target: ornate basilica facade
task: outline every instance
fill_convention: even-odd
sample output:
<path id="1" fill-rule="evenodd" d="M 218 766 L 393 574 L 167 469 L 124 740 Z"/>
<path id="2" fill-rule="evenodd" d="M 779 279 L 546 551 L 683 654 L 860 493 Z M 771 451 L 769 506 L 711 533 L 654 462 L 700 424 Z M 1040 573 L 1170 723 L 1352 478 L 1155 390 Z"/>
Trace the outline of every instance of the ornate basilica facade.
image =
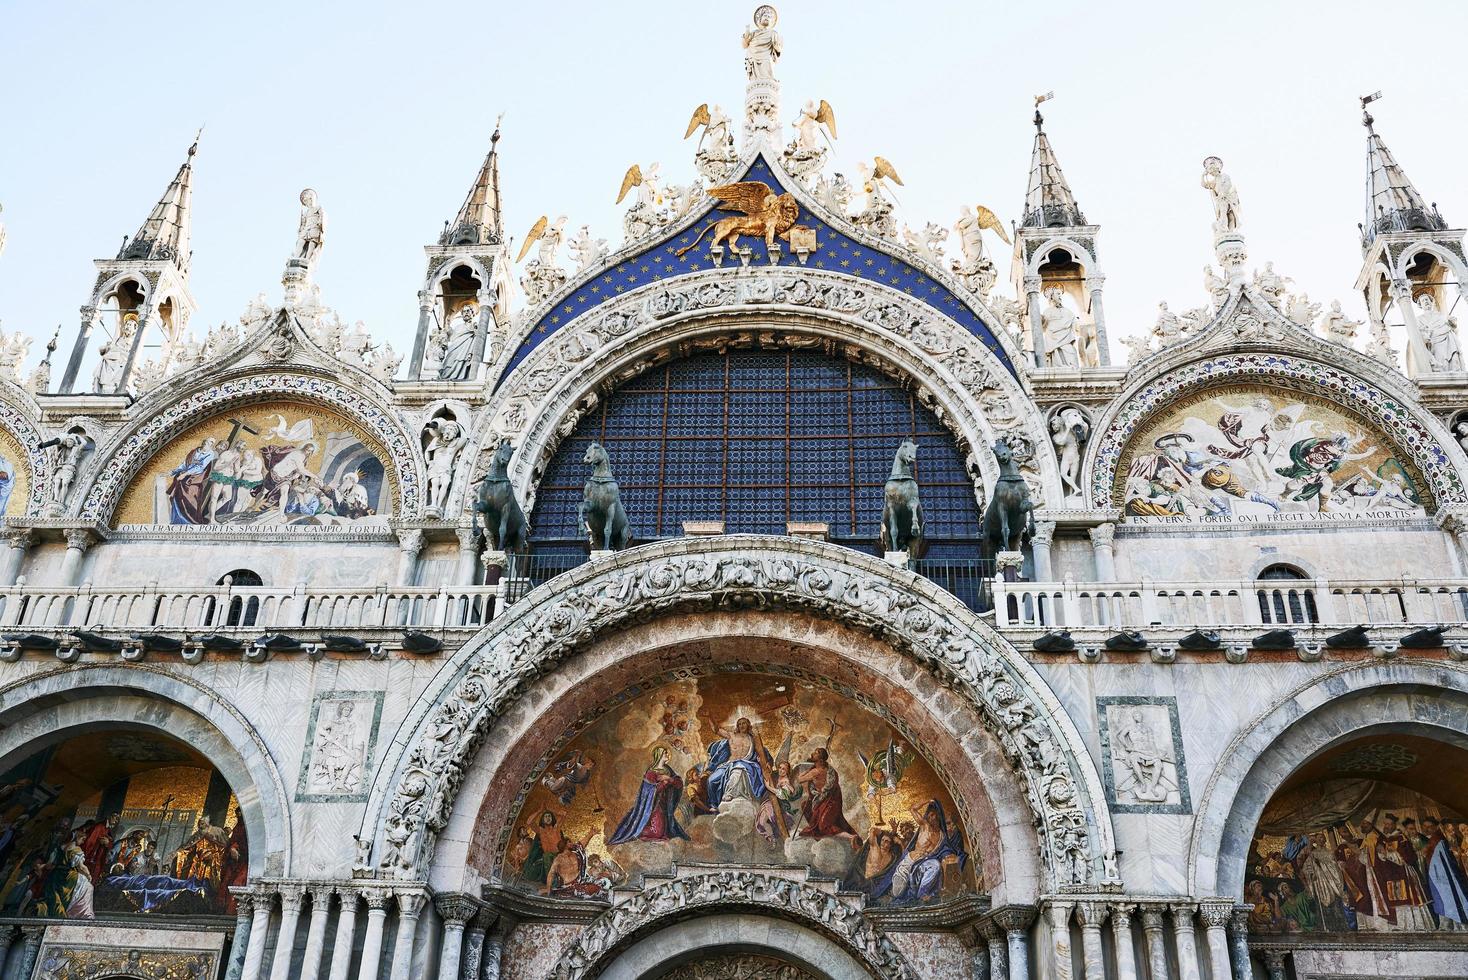
<path id="1" fill-rule="evenodd" d="M 1229 980 L 1468 976 L 1468 385 L 1454 316 L 1466 270 L 1462 238 L 1411 184 L 1367 117 L 1368 189 L 1359 280 L 1369 323 L 1315 303 L 1248 255 L 1240 193 L 1216 156 L 1202 164 L 1217 262 L 1186 312 L 1168 310 L 1112 364 L 1098 226 L 1081 213 L 1037 110 L 1032 166 L 1017 223 L 965 206 L 953 228 L 899 225 L 888 159 L 836 173 L 837 113 L 824 99 L 782 106 L 778 14 L 760 6 L 742 36 L 747 88 L 742 121 L 704 104 L 689 121 L 686 184 L 634 165 L 622 180 L 626 236 L 618 248 L 545 215 L 514 251 L 500 217 L 499 132 L 459 212 L 428 248 L 415 342 L 406 359 L 327 307 L 313 273 L 329 234 L 324 206 L 308 189 L 279 300 L 259 295 L 235 325 L 189 329 L 192 149 L 140 230 L 98 272 L 78 330 L 26 370 L 29 337 L 0 336 L 0 633 L 0 978 L 771 980 Z"/>

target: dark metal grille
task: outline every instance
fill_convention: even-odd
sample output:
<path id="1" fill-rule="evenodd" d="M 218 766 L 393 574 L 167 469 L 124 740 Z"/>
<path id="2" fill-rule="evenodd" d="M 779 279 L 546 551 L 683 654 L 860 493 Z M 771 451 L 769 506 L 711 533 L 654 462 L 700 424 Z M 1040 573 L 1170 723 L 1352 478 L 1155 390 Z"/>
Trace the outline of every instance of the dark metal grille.
<path id="1" fill-rule="evenodd" d="M 637 541 L 680 535 L 685 520 L 724 520 L 726 532 L 785 533 L 789 521 L 827 521 L 833 538 L 865 546 L 877 538 L 884 487 L 898 443 L 909 436 L 919 443 L 918 477 L 932 544 L 967 542 L 961 553 L 972 557 L 978 532 L 978 511 L 971 482 L 951 433 L 907 389 L 871 368 L 811 352 L 750 350 L 698 355 L 666 364 L 627 382 L 584 419 L 555 455 L 538 490 L 532 538 L 543 545 L 580 541 L 575 519 L 588 469 L 581 459 L 593 440 L 607 449 Z"/>

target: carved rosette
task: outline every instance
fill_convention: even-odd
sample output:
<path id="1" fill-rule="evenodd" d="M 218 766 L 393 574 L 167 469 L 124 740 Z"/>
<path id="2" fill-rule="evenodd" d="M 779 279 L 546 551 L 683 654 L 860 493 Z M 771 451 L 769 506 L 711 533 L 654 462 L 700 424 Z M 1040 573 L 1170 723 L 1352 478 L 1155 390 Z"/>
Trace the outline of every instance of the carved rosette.
<path id="1" fill-rule="evenodd" d="M 550 975 L 553 980 L 579 980 L 595 974 L 598 963 L 633 935 L 644 934 L 663 923 L 696 914 L 696 910 L 745 906 L 798 921 L 838 941 L 877 976 L 890 980 L 916 980 L 916 975 L 892 942 L 865 918 L 859 898 L 833 896 L 810 885 L 787 878 L 744 870 L 727 870 L 682 877 L 656 885 L 619 904 L 592 922 L 564 952 Z"/>
<path id="2" fill-rule="evenodd" d="M 448 824 L 463 777 L 491 726 L 531 682 L 607 630 L 668 612 L 750 605 L 807 610 L 886 638 L 973 702 L 1021 777 L 1039 836 L 1048 877 L 1057 888 L 1092 883 L 1113 845 L 1097 775 L 1073 727 L 1039 675 L 955 600 L 912 573 L 837 546 L 786 539 L 733 535 L 714 540 L 682 539 L 623 552 L 615 566 L 585 566 L 542 587 L 487 629 L 482 643 L 469 643 L 457 680 L 419 724 L 385 802 L 381 867 L 401 878 L 419 878 L 429 862 L 438 833 Z"/>

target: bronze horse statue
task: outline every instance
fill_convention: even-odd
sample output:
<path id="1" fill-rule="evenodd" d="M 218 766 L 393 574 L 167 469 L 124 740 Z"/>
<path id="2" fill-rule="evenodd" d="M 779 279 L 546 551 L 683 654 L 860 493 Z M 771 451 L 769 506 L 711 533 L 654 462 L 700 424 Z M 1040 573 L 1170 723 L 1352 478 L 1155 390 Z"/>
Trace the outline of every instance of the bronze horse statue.
<path id="1" fill-rule="evenodd" d="M 993 450 L 1000 473 L 988 506 L 983 514 L 983 536 L 992 553 L 1005 552 L 1017 552 L 1034 531 L 1033 505 L 1027 484 L 1008 444 L 1002 439 L 994 443 Z"/>
<path id="2" fill-rule="evenodd" d="M 618 551 L 627 548 L 631 537 L 628 519 L 620 498 L 620 491 L 612 472 L 607 452 L 600 444 L 593 442 L 588 448 L 582 461 L 592 466 L 593 471 L 584 488 L 583 500 L 578 511 L 578 522 L 588 535 L 592 550 Z"/>
<path id="3" fill-rule="evenodd" d="M 891 474 L 884 487 L 884 503 L 880 536 L 880 543 L 884 552 L 905 551 L 913 558 L 920 558 L 925 550 L 925 520 L 919 495 L 919 487 L 913 475 L 918 446 L 908 438 L 901 443 L 894 457 Z"/>
<path id="4" fill-rule="evenodd" d="M 508 442 L 504 442 L 493 452 L 486 475 L 478 482 L 476 497 L 471 507 L 474 533 L 479 533 L 479 515 L 484 515 L 485 531 L 490 549 L 511 554 L 525 552 L 529 530 L 525 516 L 517 501 L 507 471 L 515 448 Z"/>

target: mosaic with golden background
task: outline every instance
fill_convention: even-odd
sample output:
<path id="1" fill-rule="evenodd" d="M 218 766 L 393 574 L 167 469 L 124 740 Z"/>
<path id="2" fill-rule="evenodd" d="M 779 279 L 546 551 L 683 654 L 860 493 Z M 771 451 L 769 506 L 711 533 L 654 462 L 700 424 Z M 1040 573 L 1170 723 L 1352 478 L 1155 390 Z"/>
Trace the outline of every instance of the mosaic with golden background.
<path id="1" fill-rule="evenodd" d="M 7 430 L 0 428 L 0 516 L 20 516 L 25 514 L 31 491 L 31 475 L 25 452 L 16 438 Z"/>
<path id="2" fill-rule="evenodd" d="M 563 898 L 603 898 L 617 885 L 688 862 L 810 866 L 866 893 L 876 904 L 932 904 L 982 888 L 982 871 L 972 857 L 953 800 L 932 767 L 906 738 L 871 710 L 835 692 L 793 678 L 755 673 L 718 673 L 636 689 L 565 740 L 535 776 L 511 831 L 503 865 L 504 879 L 529 892 Z"/>
<path id="3" fill-rule="evenodd" d="M 1359 516 L 1410 516 L 1423 514 L 1422 479 L 1413 466 L 1381 433 L 1338 405 L 1288 389 L 1253 384 L 1212 388 L 1177 402 L 1138 430 L 1122 454 L 1113 493 L 1127 516 L 1137 518 L 1263 518 L 1283 514 Z"/>
<path id="4" fill-rule="evenodd" d="M 182 742 L 124 731 L 83 735 L 37 753 L 0 776 L 0 916 L 87 919 L 105 915 L 232 915 L 236 906 L 228 888 L 247 884 L 249 850 L 237 798 L 215 767 Z"/>
<path id="5" fill-rule="evenodd" d="M 311 403 L 274 402 L 229 410 L 190 428 L 164 446 L 132 481 L 113 518 L 116 525 L 293 525 L 334 526 L 381 522 L 390 512 L 397 485 L 388 454 L 363 428 L 340 414 Z"/>

